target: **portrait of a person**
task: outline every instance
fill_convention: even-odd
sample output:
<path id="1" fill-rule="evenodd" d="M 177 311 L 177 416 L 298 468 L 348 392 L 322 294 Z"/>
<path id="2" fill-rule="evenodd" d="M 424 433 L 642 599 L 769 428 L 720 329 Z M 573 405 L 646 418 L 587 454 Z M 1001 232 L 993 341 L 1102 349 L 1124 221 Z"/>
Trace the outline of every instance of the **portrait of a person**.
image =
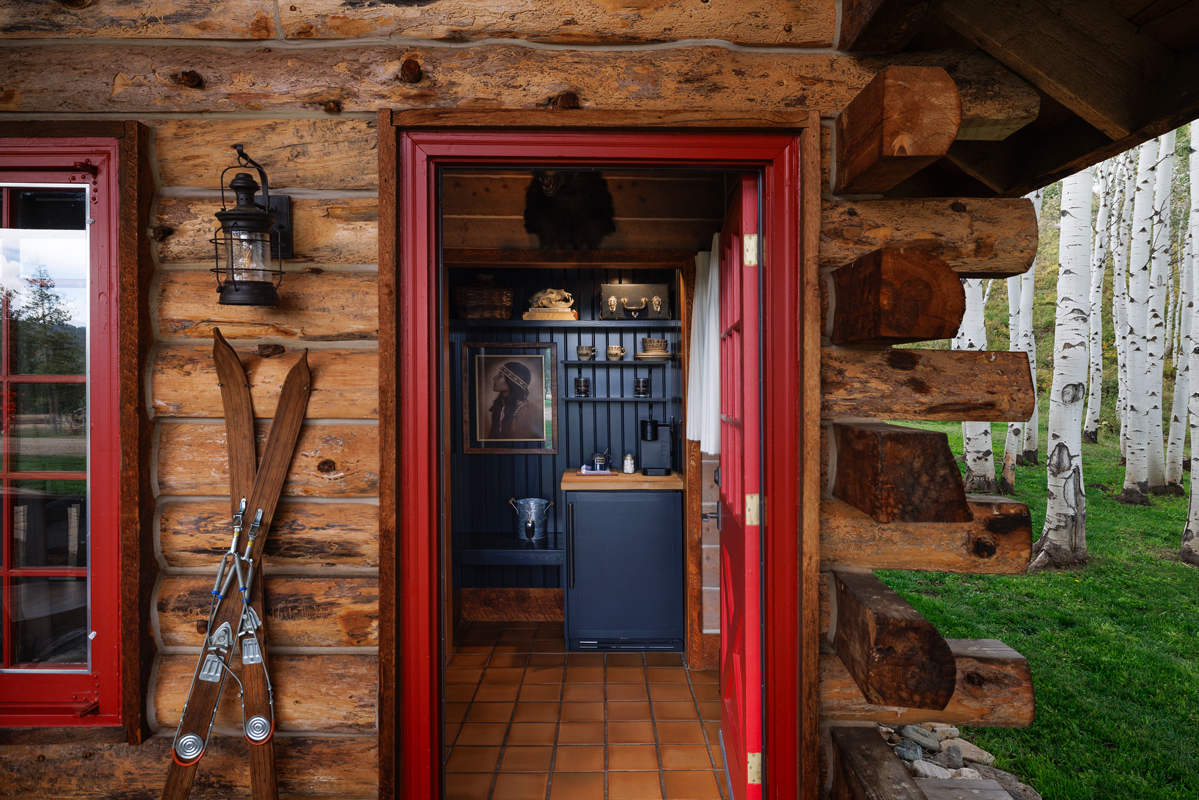
<path id="1" fill-rule="evenodd" d="M 480 412 L 479 417 L 480 441 L 545 441 L 544 381 L 540 356 L 479 356 L 479 386 Z"/>

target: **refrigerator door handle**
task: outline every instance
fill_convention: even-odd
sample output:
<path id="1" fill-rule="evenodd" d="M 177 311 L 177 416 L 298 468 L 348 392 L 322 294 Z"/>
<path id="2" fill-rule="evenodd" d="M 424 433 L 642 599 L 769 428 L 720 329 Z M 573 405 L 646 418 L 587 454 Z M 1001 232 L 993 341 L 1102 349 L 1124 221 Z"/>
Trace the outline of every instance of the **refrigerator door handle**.
<path id="1" fill-rule="evenodd" d="M 567 526 L 567 541 L 566 545 L 568 553 L 568 588 L 574 589 L 575 583 L 574 542 L 574 503 L 568 503 Z"/>

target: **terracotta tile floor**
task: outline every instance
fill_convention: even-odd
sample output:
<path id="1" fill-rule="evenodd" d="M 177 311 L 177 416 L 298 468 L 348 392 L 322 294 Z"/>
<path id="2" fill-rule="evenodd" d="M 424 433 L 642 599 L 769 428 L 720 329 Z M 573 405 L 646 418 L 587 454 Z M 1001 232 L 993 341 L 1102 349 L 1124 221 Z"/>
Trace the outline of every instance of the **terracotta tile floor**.
<path id="1" fill-rule="evenodd" d="M 721 800 L 726 788 L 719 742 L 719 697 L 717 672 L 688 670 L 678 653 L 565 653 L 562 623 L 473 623 L 466 629 L 445 673 L 445 748 L 446 800 Z"/>

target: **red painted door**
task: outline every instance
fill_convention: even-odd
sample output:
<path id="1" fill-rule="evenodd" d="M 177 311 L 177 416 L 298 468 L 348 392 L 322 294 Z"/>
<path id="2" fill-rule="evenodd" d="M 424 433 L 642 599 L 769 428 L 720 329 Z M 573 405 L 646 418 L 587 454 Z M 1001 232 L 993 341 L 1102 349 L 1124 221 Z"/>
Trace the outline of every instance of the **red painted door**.
<path id="1" fill-rule="evenodd" d="M 761 777 L 763 676 L 761 666 L 760 546 L 758 516 L 760 470 L 759 361 L 758 183 L 756 175 L 744 175 L 725 219 L 720 239 L 721 411 L 720 502 L 721 527 L 721 734 L 728 766 L 728 776 L 734 800 L 758 800 L 762 795 Z"/>

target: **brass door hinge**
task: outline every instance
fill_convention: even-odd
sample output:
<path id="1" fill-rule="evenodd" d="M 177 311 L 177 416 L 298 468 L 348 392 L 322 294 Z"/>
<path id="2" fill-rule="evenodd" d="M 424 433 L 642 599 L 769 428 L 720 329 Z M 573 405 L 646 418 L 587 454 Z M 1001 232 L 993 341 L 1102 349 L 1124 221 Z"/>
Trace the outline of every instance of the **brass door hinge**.
<path id="1" fill-rule="evenodd" d="M 759 234 L 745 234 L 743 237 L 743 266 L 755 267 L 759 265 Z"/>
<path id="2" fill-rule="evenodd" d="M 762 785 L 762 777 L 763 757 L 761 752 L 756 753 L 747 753 L 747 783 L 751 785 Z"/>
<path id="3" fill-rule="evenodd" d="M 760 525 L 760 495 L 756 493 L 754 494 L 747 494 L 745 497 L 745 525 Z"/>

